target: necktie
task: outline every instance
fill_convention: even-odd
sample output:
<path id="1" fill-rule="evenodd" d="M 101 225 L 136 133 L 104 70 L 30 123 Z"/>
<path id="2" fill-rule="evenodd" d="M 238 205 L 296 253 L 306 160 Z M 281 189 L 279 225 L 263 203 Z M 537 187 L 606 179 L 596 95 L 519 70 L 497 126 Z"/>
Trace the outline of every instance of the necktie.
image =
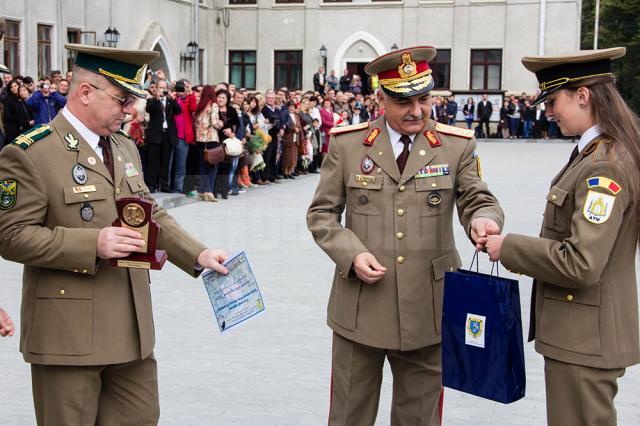
<path id="1" fill-rule="evenodd" d="M 100 137 L 99 145 L 102 149 L 103 161 L 113 179 L 114 173 L 114 169 L 112 153 L 111 145 L 109 140 L 105 137 Z"/>
<path id="2" fill-rule="evenodd" d="M 402 135 L 400 140 L 404 145 L 403 149 L 401 153 L 396 160 L 399 169 L 401 174 L 403 173 L 407 160 L 409 156 L 409 148 L 411 141 L 410 137 L 406 135 Z"/>
<path id="3" fill-rule="evenodd" d="M 568 162 L 569 166 L 577 157 L 579 153 L 578 145 L 576 145 L 570 156 L 569 163 Z"/>

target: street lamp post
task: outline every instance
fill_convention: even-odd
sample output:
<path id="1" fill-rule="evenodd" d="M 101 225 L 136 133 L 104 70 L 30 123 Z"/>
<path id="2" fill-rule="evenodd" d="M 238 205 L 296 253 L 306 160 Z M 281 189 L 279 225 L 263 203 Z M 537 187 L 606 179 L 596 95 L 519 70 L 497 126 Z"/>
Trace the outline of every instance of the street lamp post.
<path id="1" fill-rule="evenodd" d="M 107 30 L 106 30 L 104 34 L 106 43 L 107 43 L 108 47 L 117 47 L 120 37 L 120 32 L 114 27 L 113 29 L 109 26 Z"/>
<path id="2" fill-rule="evenodd" d="M 398 47 L 396 43 L 394 42 L 391 47 L 391 49 L 390 47 L 391 51 L 399 50 L 398 49 Z"/>
<path id="3" fill-rule="evenodd" d="M 320 55 L 323 61 L 323 65 L 325 73 L 327 72 L 327 48 L 323 45 L 322 45 L 319 51 L 320 51 Z"/>

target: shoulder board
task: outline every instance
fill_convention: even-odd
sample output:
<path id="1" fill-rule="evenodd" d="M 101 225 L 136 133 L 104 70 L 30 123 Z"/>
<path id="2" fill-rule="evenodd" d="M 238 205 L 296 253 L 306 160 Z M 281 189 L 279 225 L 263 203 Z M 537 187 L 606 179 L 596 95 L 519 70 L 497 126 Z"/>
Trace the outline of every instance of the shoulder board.
<path id="1" fill-rule="evenodd" d="M 25 150 L 34 143 L 48 135 L 52 132 L 52 131 L 49 125 L 40 125 L 18 136 L 12 143 L 16 145 Z"/>
<path id="2" fill-rule="evenodd" d="M 436 131 L 440 133 L 461 137 L 468 139 L 474 138 L 475 131 L 470 129 L 465 129 L 440 123 L 437 123 L 436 127 Z"/>
<path id="3" fill-rule="evenodd" d="M 128 139 L 132 139 L 130 135 L 125 131 L 122 129 L 121 129 L 116 132 L 117 133 L 127 138 Z"/>
<path id="4" fill-rule="evenodd" d="M 334 127 L 330 130 L 330 134 L 333 135 L 337 135 L 351 132 L 366 129 L 369 127 L 369 122 L 365 122 L 357 124 L 345 126 L 335 127 Z"/>

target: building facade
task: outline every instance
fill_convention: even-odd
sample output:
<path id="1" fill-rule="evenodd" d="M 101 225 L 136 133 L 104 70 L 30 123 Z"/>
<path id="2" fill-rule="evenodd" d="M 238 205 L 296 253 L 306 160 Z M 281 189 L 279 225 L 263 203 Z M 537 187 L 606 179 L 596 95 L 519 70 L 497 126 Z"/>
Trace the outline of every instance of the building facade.
<path id="1" fill-rule="evenodd" d="M 460 94 L 536 92 L 535 79 L 520 65 L 520 58 L 525 55 L 550 54 L 579 48 L 580 36 L 581 0 L 208 0 L 46 0 L 18 0 L 0 2 L 0 15 L 6 18 L 8 25 L 3 48 L 5 62 L 20 74 L 34 76 L 47 73 L 54 69 L 66 70 L 71 60 L 63 46 L 66 41 L 104 44 L 106 28 L 116 28 L 121 36 L 116 47 L 151 49 L 161 52 L 161 58 L 151 66 L 155 70 L 162 68 L 171 80 L 183 77 L 199 82 L 215 83 L 225 81 L 256 90 L 285 86 L 294 89 L 312 89 L 312 76 L 323 63 L 339 77 L 345 68 L 362 75 L 365 63 L 397 46 L 427 45 L 436 47 L 439 53 L 433 65 L 437 91 Z M 189 55 L 187 45 L 192 41 L 198 42 L 197 54 Z"/>

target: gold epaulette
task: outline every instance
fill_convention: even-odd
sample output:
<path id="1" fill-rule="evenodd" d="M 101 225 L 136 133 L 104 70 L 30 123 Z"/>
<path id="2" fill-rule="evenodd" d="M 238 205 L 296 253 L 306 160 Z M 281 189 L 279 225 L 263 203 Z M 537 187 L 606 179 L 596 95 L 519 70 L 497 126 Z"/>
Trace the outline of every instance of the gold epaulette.
<path id="1" fill-rule="evenodd" d="M 369 126 L 369 122 L 365 122 L 353 125 L 341 126 L 333 127 L 330 131 L 330 135 L 337 135 L 351 132 L 359 130 L 367 129 Z"/>
<path id="2" fill-rule="evenodd" d="M 18 136 L 12 143 L 18 146 L 24 150 L 30 146 L 37 141 L 43 138 L 52 132 L 52 131 L 49 125 L 40 125 Z"/>
<path id="3" fill-rule="evenodd" d="M 436 127 L 436 131 L 440 133 L 461 137 L 468 139 L 472 139 L 475 135 L 475 131 L 470 129 L 465 129 L 454 126 L 446 125 L 441 123 L 437 123 Z"/>

